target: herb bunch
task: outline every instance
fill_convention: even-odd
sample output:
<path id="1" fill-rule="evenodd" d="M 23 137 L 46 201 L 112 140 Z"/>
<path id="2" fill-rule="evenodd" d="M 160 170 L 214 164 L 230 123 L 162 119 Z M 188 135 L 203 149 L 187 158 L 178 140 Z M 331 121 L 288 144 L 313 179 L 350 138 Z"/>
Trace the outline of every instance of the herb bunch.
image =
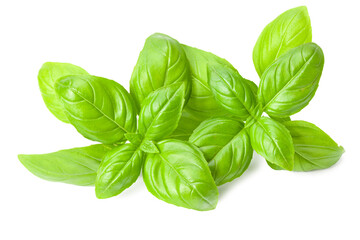
<path id="1" fill-rule="evenodd" d="M 270 167 L 277 170 L 306 171 L 328 168 L 339 160 L 344 150 L 316 125 L 305 121 L 292 121 L 289 117 L 307 106 L 317 90 L 324 63 L 323 50 L 313 42 L 310 20 L 306 7 L 298 7 L 285 12 L 268 24 L 260 35 L 253 51 L 253 61 L 260 80 L 259 87 L 253 82 L 243 78 L 229 62 L 211 53 L 182 44 L 167 35 L 156 33 L 147 38 L 130 80 L 130 93 L 117 82 L 104 78 L 91 75 L 80 67 L 67 63 L 46 62 L 39 71 L 38 80 L 43 99 L 47 107 L 58 119 L 75 127 L 78 132 L 86 138 L 100 143 L 91 146 L 64 150 L 47 154 L 19 155 L 20 162 L 36 176 L 48 180 L 84 186 L 94 185 L 97 198 L 109 198 L 119 194 L 134 183 L 142 172 L 147 189 L 156 197 L 171 204 L 201 211 L 215 209 L 218 199 L 218 186 L 240 177 L 250 164 L 254 150 L 265 158 Z"/>

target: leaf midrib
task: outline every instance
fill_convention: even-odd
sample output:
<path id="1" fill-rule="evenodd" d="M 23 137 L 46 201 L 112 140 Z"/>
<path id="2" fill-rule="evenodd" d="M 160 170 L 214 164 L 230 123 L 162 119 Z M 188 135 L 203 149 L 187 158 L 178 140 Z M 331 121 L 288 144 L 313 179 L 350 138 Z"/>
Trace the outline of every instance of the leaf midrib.
<path id="1" fill-rule="evenodd" d="M 99 112 L 103 115 L 109 120 L 119 127 L 120 129 L 126 133 L 128 133 L 128 131 L 123 127 L 119 125 L 116 121 L 112 119 L 108 116 L 93 103 L 91 102 L 80 94 L 77 90 L 71 87 L 69 87 L 69 91 L 70 90 L 74 93 L 76 94 L 84 100 L 89 104 L 92 106 Z M 93 88 L 92 89 L 95 97 L 95 92 Z M 67 110 L 66 110 L 67 112 L 69 111 Z M 90 85 L 92 88 L 91 84 Z"/>
<path id="2" fill-rule="evenodd" d="M 262 124 L 260 121 L 257 121 L 261 127 L 270 138 L 271 140 L 276 146 L 280 153 L 282 157 L 285 161 L 287 163 L 288 163 L 285 156 L 284 155 L 281 150 L 279 146 L 276 141 L 272 138 L 270 134 Z M 276 164 L 275 162 L 274 164 Z"/>
<path id="3" fill-rule="evenodd" d="M 164 162 L 168 164 L 173 171 L 175 171 L 176 174 L 188 185 L 201 196 L 202 199 L 206 201 L 209 206 L 214 207 L 209 201 L 209 200 L 202 195 L 195 186 L 194 186 L 181 174 L 175 169 L 169 161 L 160 154 L 158 154 L 163 161 L 164 159 Z"/>
<path id="4" fill-rule="evenodd" d="M 175 96 L 178 92 L 181 87 L 181 85 L 168 100 L 161 109 L 155 116 L 151 122 L 151 124 L 149 126 L 146 130 L 145 137 L 143 138 L 147 138 L 148 136 L 148 132 L 149 132 L 148 130 L 152 128 L 154 123 L 158 120 L 159 116 L 163 113 L 166 108 L 170 103 L 170 102 L 174 97 L 175 99 Z"/>
<path id="5" fill-rule="evenodd" d="M 263 109 L 266 110 L 266 109 L 273 100 L 277 98 L 279 94 L 283 92 L 281 91 L 288 86 L 302 71 L 305 66 L 306 65 L 311 61 L 314 56 L 316 52 L 316 49 L 313 54 L 311 56 L 301 67 L 293 77 L 281 88 L 269 102 L 265 105 Z"/>

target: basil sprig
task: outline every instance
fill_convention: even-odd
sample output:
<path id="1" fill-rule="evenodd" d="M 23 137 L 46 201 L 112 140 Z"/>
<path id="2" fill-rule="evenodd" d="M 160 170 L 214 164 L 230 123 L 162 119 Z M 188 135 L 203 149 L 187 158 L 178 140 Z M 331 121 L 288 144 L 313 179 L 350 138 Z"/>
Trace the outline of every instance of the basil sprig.
<path id="1" fill-rule="evenodd" d="M 46 106 L 59 120 L 72 125 L 85 138 L 102 143 L 86 147 L 69 149 L 47 154 L 19 155 L 20 162 L 36 176 L 48 180 L 84 186 L 95 185 L 96 196 L 101 199 L 116 196 L 132 185 L 142 173 L 144 182 L 149 192 L 159 199 L 174 205 L 201 211 L 215 209 L 219 195 L 217 187 L 240 177 L 246 170 L 251 162 L 254 150 L 264 157 L 270 167 L 276 170 L 307 171 L 328 168 L 337 162 L 344 152 L 344 148 L 340 146 L 323 131 L 313 124 L 305 121 L 292 121 L 290 117 L 308 105 L 317 90 L 324 65 L 324 55 L 320 47 L 312 41 L 310 20 L 306 7 L 298 7 L 284 12 L 264 28 L 253 50 L 253 61 L 260 78 L 259 87 L 253 82 L 242 77 L 236 69 L 226 60 L 208 52 L 182 44 L 167 35 L 156 33 L 147 38 L 130 80 L 130 93 L 118 83 L 112 80 L 91 75 L 78 66 L 66 63 L 45 63 L 40 70 L 38 77 L 40 89 Z"/>

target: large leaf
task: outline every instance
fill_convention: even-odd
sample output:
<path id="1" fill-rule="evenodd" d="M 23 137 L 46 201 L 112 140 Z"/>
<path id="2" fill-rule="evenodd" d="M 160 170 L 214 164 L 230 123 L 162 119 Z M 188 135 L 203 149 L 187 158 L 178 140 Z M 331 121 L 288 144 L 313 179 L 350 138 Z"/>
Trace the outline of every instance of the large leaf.
<path id="1" fill-rule="evenodd" d="M 256 111 L 257 102 L 254 94 L 252 88 L 246 81 L 236 70 L 226 67 L 222 65 L 213 65 L 209 67 L 209 84 L 217 102 L 226 110 L 233 115 L 238 117 L 243 120 L 246 120 L 249 116 L 253 116 Z"/>
<path id="2" fill-rule="evenodd" d="M 242 175 L 242 174 L 249 166 L 253 153 L 250 141 L 247 132 L 243 129 L 244 124 L 238 121 L 226 118 L 212 118 L 205 121 L 198 126 L 188 140 L 197 146 L 203 153 L 206 159 L 209 163 L 209 166 L 216 184 L 221 185 L 234 179 Z"/>
<path id="3" fill-rule="evenodd" d="M 177 83 L 161 88 L 149 94 L 143 102 L 141 110 L 139 117 L 139 133 L 143 135 L 147 139 L 158 141 L 170 135 L 176 128 L 178 124 L 184 104 L 185 91 L 185 87 L 186 87 L 184 83 Z"/>
<path id="4" fill-rule="evenodd" d="M 255 151 L 262 156 L 268 161 L 283 168 L 288 170 L 292 170 L 294 166 L 294 148 L 292 139 L 290 133 L 285 126 L 279 123 L 272 119 L 265 117 L 260 117 L 250 128 L 249 133 L 251 141 L 252 146 Z"/>
<path id="5" fill-rule="evenodd" d="M 22 154 L 18 155 L 20 162 L 32 173 L 38 177 L 50 181 L 60 182 L 84 186 L 95 184 L 96 175 L 99 165 L 103 157 L 111 148 L 111 147 L 99 144 L 97 145 L 93 145 L 86 147 L 74 148 L 46 154 L 36 154 L 28 155 Z"/>
<path id="6" fill-rule="evenodd" d="M 190 95 L 190 73 L 187 59 L 184 51 L 180 44 L 174 39 L 166 35 L 158 33 L 155 33 L 146 39 L 143 49 L 140 54 L 136 65 L 133 71 L 130 82 L 130 92 L 135 101 L 138 108 L 140 111 L 143 100 L 152 92 L 157 89 L 174 83 L 185 82 L 187 86 L 186 89 L 186 96 Z"/>
<path id="7" fill-rule="evenodd" d="M 62 104 L 55 91 L 55 83 L 59 78 L 70 75 L 88 75 L 88 73 L 83 69 L 77 66 L 68 63 L 46 62 L 42 66 L 38 74 L 38 82 L 41 93 L 44 101 L 47 107 L 53 115 L 63 122 L 67 123 L 69 122 L 64 112 Z"/>
<path id="8" fill-rule="evenodd" d="M 261 102 L 264 110 L 272 117 L 284 118 L 298 112 L 306 106 L 313 97 L 318 86 L 324 63 L 324 56 L 320 47 L 314 43 L 307 43 L 289 51 L 277 60 L 270 66 L 266 70 L 263 74 L 260 82 L 258 94 L 259 101 Z"/>
<path id="9" fill-rule="evenodd" d="M 219 106 L 212 93 L 208 84 L 209 75 L 208 70 L 209 66 L 216 64 L 220 64 L 232 68 L 234 67 L 227 61 L 213 54 L 199 49 L 184 45 L 182 45 L 189 63 L 191 75 L 191 94 L 188 102 L 185 107 L 182 118 L 179 123 L 179 127 L 173 137 L 180 137 L 179 134 L 186 135 L 185 139 L 188 138 L 194 129 L 204 120 L 210 117 L 217 116 L 225 116 L 229 114 Z"/>
<path id="10" fill-rule="evenodd" d="M 101 199 L 115 196 L 119 194 L 127 188 L 131 186 L 137 179 L 140 174 L 144 156 L 144 153 L 133 144 L 125 144 L 118 147 L 107 153 L 98 170 L 95 187 L 96 196 Z"/>
<path id="11" fill-rule="evenodd" d="M 144 181 L 148 190 L 156 197 L 166 202 L 183 207 L 202 211 L 214 209 L 216 206 L 218 198 L 218 191 L 206 161 L 200 150 L 188 142 L 177 140 L 164 140 L 158 143 L 160 153 L 154 154 L 148 154 L 144 164 L 143 173 Z"/>
<path id="12" fill-rule="evenodd" d="M 67 117 L 72 125 L 85 137 L 91 140 L 97 141 L 108 144 L 121 142 L 124 138 L 124 134 L 128 132 L 134 132 L 136 129 L 136 111 L 134 103 L 129 93 L 119 84 L 114 81 L 107 79 L 90 75 L 86 76 L 70 76 L 62 78 L 56 82 L 56 91 L 62 101 Z"/>
<path id="13" fill-rule="evenodd" d="M 323 169 L 328 168 L 335 164 L 341 157 L 344 152 L 344 148 L 336 143 L 332 138 L 319 128 L 313 124 L 305 121 L 289 121 L 283 123 L 290 132 L 293 139 L 295 152 L 294 161 L 294 171 L 307 171 Z M 282 169 L 276 166 L 275 167 L 276 170 Z"/>
<path id="14" fill-rule="evenodd" d="M 274 62 L 279 57 L 292 48 L 299 46 L 312 40 L 312 32 L 310 20 L 307 9 L 305 6 L 295 8 L 291 9 L 283 13 L 265 27 L 258 39 L 253 50 L 253 61 L 257 72 L 260 78 L 261 77 L 266 68 Z"/>

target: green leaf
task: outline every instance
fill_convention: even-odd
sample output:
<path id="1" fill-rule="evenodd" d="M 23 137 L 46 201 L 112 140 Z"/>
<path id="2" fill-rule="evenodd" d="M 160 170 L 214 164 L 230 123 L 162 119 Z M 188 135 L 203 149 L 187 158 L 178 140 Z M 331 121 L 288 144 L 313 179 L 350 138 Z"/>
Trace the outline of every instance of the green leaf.
<path id="1" fill-rule="evenodd" d="M 146 139 L 145 138 L 140 146 L 140 148 L 143 152 L 150 153 L 159 153 L 159 151 L 157 147 L 153 141 Z"/>
<path id="2" fill-rule="evenodd" d="M 206 159 L 209 163 L 209 166 L 216 184 L 219 185 L 229 182 L 242 175 L 242 174 L 248 167 L 252 158 L 253 152 L 248 134 L 244 129 L 244 124 L 238 121 L 226 118 L 212 118 L 204 121 L 195 129 L 189 140 L 192 143 L 198 147 L 203 153 Z"/>
<path id="3" fill-rule="evenodd" d="M 294 143 L 295 152 L 294 161 L 294 171 L 307 171 L 323 169 L 328 168 L 335 164 L 341 157 L 344 152 L 344 148 L 340 146 L 329 136 L 323 131 L 319 128 L 313 124 L 305 121 L 290 121 L 283 123 L 290 132 Z"/>
<path id="4" fill-rule="evenodd" d="M 64 112 L 62 104 L 55 91 L 55 83 L 59 78 L 70 75 L 88 75 L 88 73 L 83 69 L 77 66 L 68 63 L 46 62 L 42 66 L 38 74 L 38 82 L 41 93 L 44 101 L 47 107 L 53 115 L 63 122 L 67 123 L 69 122 Z"/>
<path id="5" fill-rule="evenodd" d="M 143 137 L 141 134 L 137 133 L 126 133 L 125 135 L 124 133 L 125 138 L 131 143 L 134 145 L 139 146 L 140 146 L 142 141 Z"/>
<path id="6" fill-rule="evenodd" d="M 185 84 L 180 83 L 176 83 L 159 89 L 149 94 L 147 98 L 143 102 L 141 111 L 139 115 L 139 125 L 138 129 L 140 134 L 141 134 L 147 139 L 151 140 L 158 141 L 170 135 L 176 128 L 178 124 L 184 104 L 185 100 Z"/>
<path id="7" fill-rule="evenodd" d="M 97 198 L 103 199 L 108 198 L 115 196 L 119 194 L 127 188 L 131 186 L 137 179 L 140 174 L 142 165 L 144 158 L 144 154 L 135 145 L 131 144 L 126 144 L 118 147 L 114 149 L 107 154 L 99 167 L 95 185 L 95 190 Z"/>
<path id="8" fill-rule="evenodd" d="M 86 147 L 74 148 L 46 154 L 37 154 L 27 155 L 23 154 L 17 155 L 20 161 L 31 173 L 40 178 L 50 181 L 60 182 L 83 186 L 93 185 L 95 182 L 96 174 L 100 163 L 103 157 L 111 148 L 110 146 L 106 146 L 101 144 L 97 144 Z"/>
<path id="9" fill-rule="evenodd" d="M 253 61 L 257 72 L 260 78 L 261 77 L 266 68 L 272 64 L 275 60 L 288 51 L 293 48 L 312 41 L 312 32 L 309 14 L 305 6 L 294 8 L 283 13 L 265 27 L 258 39 L 253 50 Z"/>
<path id="10" fill-rule="evenodd" d="M 268 161 L 272 163 L 288 170 L 292 170 L 294 166 L 294 148 L 292 140 L 290 133 L 285 126 L 279 123 L 272 119 L 265 117 L 261 117 L 250 127 L 249 132 L 251 143 L 254 150 Z"/>
<path id="11" fill-rule="evenodd" d="M 156 197 L 168 203 L 183 207 L 202 211 L 214 209 L 216 206 L 218 198 L 218 191 L 206 161 L 200 150 L 188 142 L 177 140 L 163 140 L 157 145 L 161 153 L 153 154 L 148 154 L 143 169 L 143 176 L 147 189 Z"/>
<path id="12" fill-rule="evenodd" d="M 270 117 L 273 119 L 278 122 L 283 123 L 289 121 L 291 121 L 291 118 L 289 117 L 280 118 L 274 117 Z"/>
<path id="13" fill-rule="evenodd" d="M 227 67 L 220 65 L 214 65 L 209 67 L 209 84 L 217 102 L 226 110 L 233 115 L 238 117 L 243 120 L 245 120 L 250 116 L 254 114 L 257 103 L 256 99 L 249 84 L 241 76 L 237 71 Z"/>
<path id="14" fill-rule="evenodd" d="M 267 164 L 274 170 L 284 170 L 284 169 L 278 166 L 277 165 L 270 162 L 266 160 Z"/>
<path id="15" fill-rule="evenodd" d="M 213 54 L 199 49 L 184 45 L 182 45 L 189 63 L 191 76 L 191 94 L 188 102 L 185 107 L 182 117 L 180 120 L 178 128 L 172 137 L 182 137 L 178 135 L 183 135 L 185 139 L 189 137 L 194 129 L 204 120 L 210 117 L 223 116 L 229 115 L 226 111 L 219 106 L 212 93 L 208 84 L 209 75 L 208 72 L 208 67 L 215 64 L 220 64 L 230 68 L 234 69 L 232 65 L 228 61 Z"/>
<path id="16" fill-rule="evenodd" d="M 318 86 L 324 63 L 324 56 L 320 47 L 314 43 L 307 43 L 291 50 L 278 59 L 270 66 L 266 69 L 261 78 L 258 94 L 258 98 L 266 112 L 269 115 L 273 117 L 284 118 L 298 112 L 306 106 L 313 97 Z"/>
<path id="17" fill-rule="evenodd" d="M 152 92 L 161 87 L 170 85 L 174 83 L 186 83 L 186 96 L 189 96 L 190 92 L 190 73 L 187 59 L 184 51 L 180 44 L 174 39 L 166 35 L 158 33 L 156 33 L 147 38 L 143 49 L 140 54 L 136 65 L 133 71 L 130 82 L 130 92 L 136 103 L 139 110 L 141 109 L 141 105 L 145 98 Z"/>
<path id="18" fill-rule="evenodd" d="M 134 132 L 136 129 L 136 108 L 130 95 L 121 85 L 114 81 L 107 79 L 90 75 L 86 76 L 70 76 L 59 79 L 56 83 L 56 91 L 62 102 L 68 119 L 73 126 L 85 137 L 91 140 L 98 141 L 107 144 L 117 143 L 124 140 L 124 134 L 128 132 Z"/>
<path id="19" fill-rule="evenodd" d="M 254 82 L 250 80 L 244 79 L 245 81 L 249 86 L 251 90 L 255 97 L 256 96 L 257 96 L 258 87 Z"/>
<path id="20" fill-rule="evenodd" d="M 184 140 L 184 141 L 188 140 L 190 136 L 193 131 L 203 120 L 203 118 L 185 106 L 185 108 L 183 109 L 181 117 L 179 121 L 178 126 L 174 131 L 168 138 L 175 139 Z"/>

